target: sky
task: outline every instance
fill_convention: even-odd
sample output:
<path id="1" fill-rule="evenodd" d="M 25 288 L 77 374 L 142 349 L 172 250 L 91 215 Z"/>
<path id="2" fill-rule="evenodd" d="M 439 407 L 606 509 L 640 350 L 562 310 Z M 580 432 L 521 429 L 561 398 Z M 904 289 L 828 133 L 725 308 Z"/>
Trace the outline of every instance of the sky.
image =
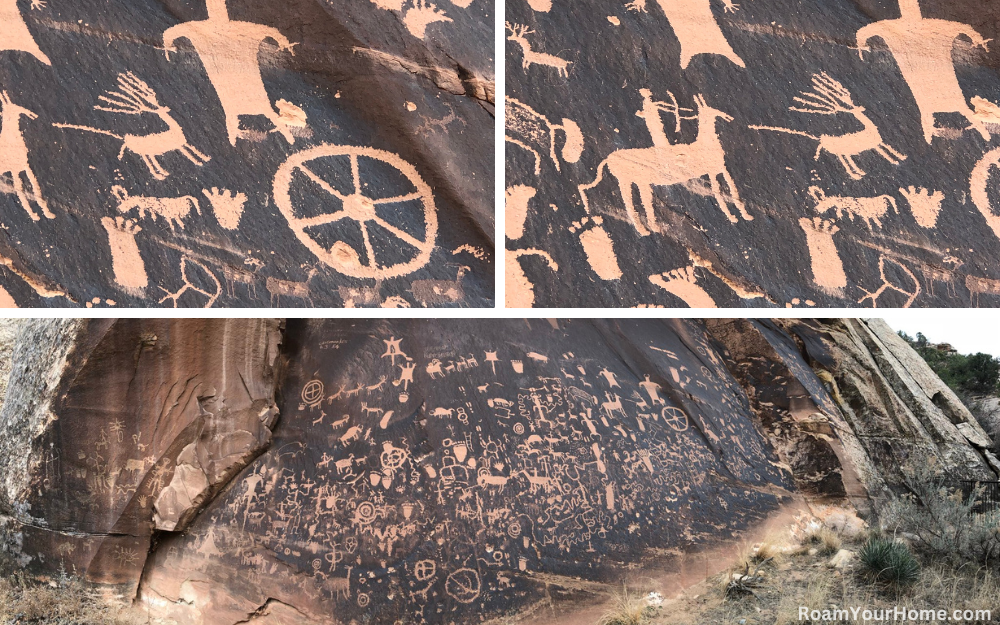
<path id="1" fill-rule="evenodd" d="M 950 343 L 959 353 L 968 354 L 981 352 L 1000 357 L 1000 310 L 990 314 L 983 311 L 961 310 L 935 310 L 919 311 L 903 310 L 895 312 L 879 310 L 877 316 L 882 317 L 895 330 L 902 330 L 911 336 L 915 336 L 917 332 L 921 332 L 933 343 Z"/>

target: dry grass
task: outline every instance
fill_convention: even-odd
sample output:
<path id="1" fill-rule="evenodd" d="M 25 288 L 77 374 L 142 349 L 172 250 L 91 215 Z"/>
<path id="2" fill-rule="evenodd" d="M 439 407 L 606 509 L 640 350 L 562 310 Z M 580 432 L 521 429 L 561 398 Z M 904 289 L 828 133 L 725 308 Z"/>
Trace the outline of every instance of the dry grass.
<path id="1" fill-rule="evenodd" d="M 54 585 L 28 584 L 16 578 L 0 580 L 0 623 L 17 623 L 21 625 L 135 625 L 139 622 L 127 607 L 110 603 L 104 597 L 86 588 L 80 583 L 69 581 Z"/>
<path id="2" fill-rule="evenodd" d="M 820 555 L 831 555 L 835 554 L 841 549 L 843 542 L 839 534 L 826 526 L 810 527 L 805 537 L 804 545 L 817 548 Z"/>
<path id="3" fill-rule="evenodd" d="M 598 620 L 598 625 L 643 625 L 649 622 L 656 610 L 650 606 L 646 598 L 646 594 L 630 588 L 624 583 L 621 591 L 613 592 L 612 607 Z"/>

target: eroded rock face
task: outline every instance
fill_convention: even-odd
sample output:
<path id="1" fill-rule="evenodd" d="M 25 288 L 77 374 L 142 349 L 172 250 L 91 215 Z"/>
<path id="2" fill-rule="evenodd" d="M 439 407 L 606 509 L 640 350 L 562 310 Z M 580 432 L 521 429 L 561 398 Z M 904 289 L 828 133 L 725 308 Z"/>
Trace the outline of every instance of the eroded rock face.
<path id="1" fill-rule="evenodd" d="M 1000 252 L 1000 200 L 995 168 L 1000 158 L 1000 58 L 997 5 L 976 0 L 832 0 L 805 5 L 795 0 L 636 0 L 631 2 L 516 0 L 506 3 L 506 188 L 508 303 L 518 306 L 808 307 L 998 306 L 1000 277 L 994 260 Z"/>
<path id="2" fill-rule="evenodd" d="M 153 617 L 178 625 L 240 623 L 475 623 L 555 597 L 583 597 L 637 570 L 683 569 L 687 554 L 728 539 L 799 497 L 834 503 L 848 500 L 864 512 L 878 506 L 888 491 L 905 489 L 899 466 L 909 458 L 935 459 L 955 478 L 982 479 L 996 476 L 973 419 L 913 351 L 878 320 L 691 321 L 299 320 L 285 323 L 277 362 L 277 322 L 99 322 L 77 327 L 49 419 L 29 438 L 24 489 L 5 488 L 0 514 L 5 560 L 39 574 L 53 574 L 62 566 L 129 590 Z"/>
<path id="3" fill-rule="evenodd" d="M 260 3 L 243 0 L 3 0 L 0 4 L 0 57 L 4 61 L 2 119 L 5 154 L 0 170 L 14 177 L 0 187 L 5 217 L 0 262 L 8 268 L 0 285 L 0 306 L 54 306 L 206 307 L 487 306 L 493 301 L 493 6 L 486 0 L 429 1 L 299 0 Z"/>

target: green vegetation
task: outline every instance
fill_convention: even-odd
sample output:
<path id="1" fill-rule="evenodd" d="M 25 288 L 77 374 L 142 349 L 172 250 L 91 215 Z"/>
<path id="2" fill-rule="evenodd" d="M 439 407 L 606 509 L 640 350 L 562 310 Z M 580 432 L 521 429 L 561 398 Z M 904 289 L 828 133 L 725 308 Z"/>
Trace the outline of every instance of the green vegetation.
<path id="1" fill-rule="evenodd" d="M 864 576 L 878 583 L 901 588 L 910 586 L 919 579 L 920 566 L 907 545 L 892 538 L 875 536 L 866 541 L 859 551 L 858 556 Z"/>
<path id="2" fill-rule="evenodd" d="M 966 355 L 951 353 L 937 349 L 923 334 L 918 332 L 915 339 L 904 332 L 900 331 L 899 336 L 912 346 L 945 383 L 963 398 L 1000 392 L 1000 359 L 984 353 Z"/>

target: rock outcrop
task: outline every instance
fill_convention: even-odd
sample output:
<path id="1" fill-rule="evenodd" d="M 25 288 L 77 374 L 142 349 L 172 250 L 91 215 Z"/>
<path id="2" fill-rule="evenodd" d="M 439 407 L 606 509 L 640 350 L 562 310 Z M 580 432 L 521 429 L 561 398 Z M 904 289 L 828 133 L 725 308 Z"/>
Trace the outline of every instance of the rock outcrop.
<path id="1" fill-rule="evenodd" d="M 508 304 L 516 306 L 583 307 L 967 307 L 1000 305 L 1000 273 L 994 260 L 1000 252 L 1000 104 L 998 6 L 979 0 L 830 0 L 806 4 L 793 0 L 577 0 L 512 0 L 506 4 L 506 209 Z"/>
<path id="2" fill-rule="evenodd" d="M 301 0 L 258 2 L 239 0 L 1 0 L 0 5 L 0 123 L 3 223 L 0 233 L 0 305 L 28 307 L 215 307 L 493 306 L 494 104 L 493 4 L 485 0 Z"/>
<path id="3" fill-rule="evenodd" d="M 13 364 L 0 421 L 0 564 L 44 578 L 65 571 L 124 591 L 161 623 L 475 623 L 558 597 L 584 597 L 631 572 L 682 567 L 686 555 L 727 540 L 798 499 L 853 503 L 863 514 L 877 509 L 890 492 L 906 490 L 901 468 L 908 460 L 935 461 L 954 479 L 996 479 L 997 466 L 973 417 L 913 351 L 880 320 L 661 320 L 579 321 L 364 320 L 192 321 L 30 321 L 14 329 L 9 361 Z"/>

